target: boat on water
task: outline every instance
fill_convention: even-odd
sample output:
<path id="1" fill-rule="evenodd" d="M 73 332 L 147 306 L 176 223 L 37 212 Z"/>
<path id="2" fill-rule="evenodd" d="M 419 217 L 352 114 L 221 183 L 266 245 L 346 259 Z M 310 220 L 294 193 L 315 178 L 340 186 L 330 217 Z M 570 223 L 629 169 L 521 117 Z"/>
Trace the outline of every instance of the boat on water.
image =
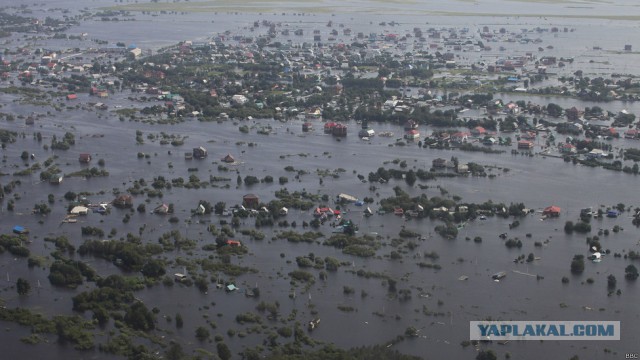
<path id="1" fill-rule="evenodd" d="M 17 226 L 19 225 L 15 226 L 14 226 L 12 230 L 14 234 L 28 234 L 29 232 L 29 230 L 21 226 Z"/>
<path id="2" fill-rule="evenodd" d="M 318 318 L 310 321 L 308 325 L 308 329 L 309 331 L 313 331 L 319 324 L 320 323 L 320 319 Z"/>
<path id="3" fill-rule="evenodd" d="M 501 271 L 492 275 L 492 279 L 499 281 L 505 277 L 506 277 L 507 273 L 505 271 Z"/>

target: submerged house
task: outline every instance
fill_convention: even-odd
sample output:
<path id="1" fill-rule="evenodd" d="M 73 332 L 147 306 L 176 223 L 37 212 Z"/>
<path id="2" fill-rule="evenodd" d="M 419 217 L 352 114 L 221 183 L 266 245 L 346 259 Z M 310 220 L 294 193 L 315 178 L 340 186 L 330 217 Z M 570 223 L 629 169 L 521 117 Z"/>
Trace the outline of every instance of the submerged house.
<path id="1" fill-rule="evenodd" d="M 343 137 L 347 136 L 347 126 L 343 124 L 336 124 L 332 129 L 332 135 L 338 137 Z"/>
<path id="2" fill-rule="evenodd" d="M 226 245 L 233 247 L 239 247 L 241 246 L 241 242 L 236 240 L 227 240 L 226 243 Z"/>
<path id="3" fill-rule="evenodd" d="M 469 137 L 470 137 L 470 133 L 466 132 L 457 132 L 452 134 L 451 134 L 450 138 L 451 142 L 456 143 L 465 143 L 467 142 Z"/>
<path id="4" fill-rule="evenodd" d="M 231 154 L 228 154 L 220 160 L 223 162 L 228 163 L 234 163 L 236 161 L 234 157 Z"/>
<path id="5" fill-rule="evenodd" d="M 437 158 L 432 161 L 432 167 L 435 168 L 446 168 L 448 161 L 445 159 L 441 158 Z"/>
<path id="6" fill-rule="evenodd" d="M 419 127 L 418 123 L 413 120 L 409 119 L 404 125 L 404 130 L 408 132 L 408 131 L 415 130 Z"/>
<path id="7" fill-rule="evenodd" d="M 76 206 L 71 209 L 70 214 L 75 215 L 87 215 L 90 209 L 84 206 Z"/>
<path id="8" fill-rule="evenodd" d="M 49 180 L 49 183 L 55 185 L 61 184 L 64 178 L 64 175 L 58 174 L 54 174 L 54 176 L 53 174 Z"/>
<path id="9" fill-rule="evenodd" d="M 119 195 L 113 202 L 113 205 L 117 207 L 123 208 L 132 207 L 133 205 L 133 199 L 131 195 L 127 194 L 121 194 L 123 195 Z"/>
<path id="10" fill-rule="evenodd" d="M 369 138 L 374 136 L 375 135 L 375 131 L 372 129 L 361 129 L 358 134 L 358 135 L 360 138 L 367 137 Z"/>
<path id="11" fill-rule="evenodd" d="M 408 140 L 414 140 L 419 138 L 420 136 L 419 130 L 413 129 L 405 132 L 404 138 Z"/>
<path id="12" fill-rule="evenodd" d="M 348 194 L 342 193 L 340 193 L 337 197 L 339 202 L 343 202 L 350 203 L 356 202 L 358 199 L 354 196 Z"/>
<path id="13" fill-rule="evenodd" d="M 332 134 L 333 132 L 333 128 L 338 124 L 334 122 L 328 122 L 324 124 L 324 133 L 327 134 Z"/>
<path id="14" fill-rule="evenodd" d="M 525 150 L 529 150 L 533 148 L 534 146 L 533 142 L 525 140 L 521 140 L 519 141 L 518 142 L 518 149 Z"/>
<path id="15" fill-rule="evenodd" d="M 543 215 L 549 216 L 552 217 L 557 217 L 559 216 L 561 212 L 561 208 L 557 206 L 548 206 L 550 207 L 546 207 L 543 211 Z"/>
<path id="16" fill-rule="evenodd" d="M 193 154 L 193 158 L 200 159 L 206 158 L 208 154 L 207 155 L 207 151 L 204 147 L 200 146 L 202 147 L 194 148 L 192 154 Z"/>
<path id="17" fill-rule="evenodd" d="M 163 203 L 155 208 L 153 211 L 154 214 L 161 214 L 163 215 L 168 213 L 169 211 L 169 207 L 168 205 Z"/>
<path id="18" fill-rule="evenodd" d="M 247 194 L 243 196 L 243 205 L 247 208 L 256 209 L 259 205 L 259 198 L 257 195 L 253 194 Z"/>
<path id="19" fill-rule="evenodd" d="M 206 212 L 206 208 L 202 205 L 204 204 L 199 204 L 195 211 L 195 214 L 200 215 L 204 215 Z"/>
<path id="20" fill-rule="evenodd" d="M 91 155 L 88 153 L 81 153 L 79 156 L 79 162 L 82 163 L 89 163 L 92 159 Z"/>

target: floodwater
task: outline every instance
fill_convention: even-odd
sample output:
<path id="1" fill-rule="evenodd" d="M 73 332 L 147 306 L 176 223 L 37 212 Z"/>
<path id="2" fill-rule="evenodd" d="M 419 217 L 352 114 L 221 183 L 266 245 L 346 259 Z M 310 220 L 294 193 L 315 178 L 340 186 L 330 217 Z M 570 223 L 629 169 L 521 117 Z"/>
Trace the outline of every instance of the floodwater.
<path id="1" fill-rule="evenodd" d="M 513 219 L 491 218 L 468 223 L 456 240 L 443 240 L 432 230 L 439 222 L 426 219 L 405 221 L 392 215 L 363 218 L 361 208 L 351 205 L 345 215 L 359 225 L 361 233 L 379 233 L 385 245 L 376 253 L 381 257 L 364 259 L 342 254 L 339 250 L 321 245 L 269 240 L 278 229 L 260 228 L 268 236 L 260 242 L 238 235 L 251 252 L 232 262 L 261 270 L 236 279 L 242 289 L 259 285 L 261 299 L 246 298 L 241 292 L 228 294 L 212 288 L 204 295 L 194 287 L 159 285 L 136 292 L 136 297 L 160 310 L 157 327 L 168 330 L 167 337 L 180 340 L 187 349 L 201 347 L 212 351 L 216 345 L 196 343 L 194 329 L 206 325 L 204 314 L 218 325 L 211 333 L 222 334 L 234 353 L 261 342 L 263 335 L 227 338 L 226 329 L 243 330 L 234 320 L 237 313 L 254 311 L 258 301 L 279 302 L 283 317 L 297 309 L 297 320 L 303 324 L 317 316 L 322 319 L 312 338 L 345 347 L 386 343 L 411 326 L 420 329 L 420 336 L 392 345 L 400 351 L 426 358 L 475 358 L 474 347 L 462 348 L 460 342 L 468 339 L 469 321 L 489 318 L 508 320 L 621 320 L 622 329 L 620 342 L 512 342 L 506 345 L 488 345 L 502 357 L 508 352 L 517 359 L 568 358 L 577 353 L 582 358 L 607 358 L 604 347 L 620 353 L 637 351 L 635 334 L 640 331 L 636 300 L 640 293 L 635 283 L 624 281 L 624 269 L 631 261 L 608 256 L 600 263 L 587 262 L 582 276 L 571 276 L 568 266 L 574 254 L 587 254 L 585 236 L 563 233 L 564 221 L 577 219 L 581 208 L 592 206 L 638 205 L 632 192 L 638 181 L 636 176 L 564 163 L 561 159 L 504 154 L 490 154 L 420 149 L 414 144 L 391 147 L 403 128 L 389 124 L 371 124 L 377 133 L 391 130 L 397 136 L 362 142 L 355 136 L 358 125 L 350 123 L 350 135 L 341 141 L 322 134 L 320 121 L 313 133 L 301 134 L 302 119 L 282 123 L 270 120 L 216 123 L 188 120 L 178 125 L 155 125 L 119 120 L 115 113 L 70 109 L 37 120 L 35 127 L 25 127 L 22 119 L 2 123 L 3 128 L 27 135 L 1 152 L 7 159 L 0 167 L 0 171 L 11 175 L 23 149 L 43 160 L 55 154 L 64 173 L 79 170 L 78 153 L 90 152 L 95 159 L 104 159 L 110 177 L 89 179 L 67 178 L 58 186 L 38 182 L 38 175 L 18 178 L 23 183 L 14 191 L 21 196 L 13 213 L 2 206 L 3 229 L 19 224 L 31 229 L 31 253 L 45 256 L 53 249 L 41 239 L 49 235 L 67 235 L 74 245 L 81 245 L 80 226 L 98 226 L 107 232 L 115 227 L 118 237 L 137 232 L 144 223 L 143 241 L 155 243 L 160 235 L 175 228 L 202 246 L 214 242 L 205 229 L 209 223 L 219 223 L 216 215 L 186 223 L 200 199 L 237 205 L 245 193 L 254 193 L 267 202 L 281 186 L 274 183 L 235 187 L 236 174 L 290 178 L 286 188 L 336 196 L 339 192 L 378 199 L 391 196 L 396 185 L 413 195 L 441 196 L 439 186 L 466 202 L 522 202 L 529 208 L 538 210 L 553 204 L 564 209 L 560 218 L 541 221 L 539 213 L 520 220 L 520 227 L 508 229 Z M 306 28 L 324 28 L 325 21 L 346 22 L 356 31 L 376 32 L 380 19 L 400 21 L 408 32 L 417 24 L 458 27 L 485 24 L 511 27 L 568 26 L 577 30 L 554 37 L 546 33 L 545 40 L 555 44 L 552 54 L 583 59 L 571 65 L 575 70 L 588 63 L 594 43 L 616 52 L 634 38 L 606 35 L 627 33 L 635 24 L 599 20 L 527 19 L 424 17 L 371 15 L 352 21 L 353 14 L 292 16 L 245 14 L 135 15 L 142 20 L 123 25 L 91 20 L 71 30 L 114 41 L 123 41 L 155 49 L 183 40 L 204 39 L 228 29 L 237 32 L 261 19 L 282 19 Z M 65 192 L 90 192 L 91 202 L 111 201 L 113 189 L 125 190 L 137 179 L 188 177 L 193 166 L 199 168 L 195 174 L 205 181 L 209 175 L 231 177 L 231 187 L 193 190 L 174 188 L 165 191 L 162 199 L 150 198 L 147 211 L 162 203 L 173 203 L 180 222 L 172 225 L 161 215 L 131 213 L 131 222 L 121 222 L 128 211 L 113 209 L 110 215 L 90 214 L 76 224 L 60 224 L 66 213 Z M 407 160 L 409 167 L 428 169 L 435 158 L 453 156 L 463 161 L 510 169 L 507 173 L 493 168 L 494 178 L 459 177 L 428 182 L 426 191 L 399 181 L 378 185 L 375 193 L 357 179 L 395 159 Z M 70 313 L 72 296 L 94 286 L 89 283 L 72 292 L 50 286 L 47 269 L 28 269 L 24 260 L 1 255 L 0 278 L 27 278 L 34 288 L 32 296 L 18 297 L 5 281 L 3 297 L 8 307 L 25 306 L 49 315 Z M 293 289 L 286 274 L 297 268 L 294 257 L 309 254 L 334 257 L 352 264 L 315 283 L 307 293 L 297 287 L 295 300 L 289 297 Z M 105 358 L 101 353 L 78 353 L 55 344 L 23 345 L 18 339 L 29 332 L 16 325 L 4 323 L 3 352 L 14 356 L 52 359 L 64 357 Z M 623 227 L 622 232 L 601 237 L 602 246 L 615 254 L 637 249 L 639 234 L 626 211 L 619 218 L 592 220 L 593 229 Z M 363 279 L 350 272 L 360 269 L 379 272 L 399 280 L 397 289 L 412 289 L 412 299 L 402 302 L 390 298 L 381 279 Z M 390 260 L 391 240 L 403 227 L 427 237 L 413 250 L 405 250 L 400 260 Z M 67 151 L 46 151 L 31 136 L 36 131 L 43 133 L 45 143 L 69 130 L 76 134 L 76 145 Z M 176 147 L 146 140 L 141 146 L 135 143 L 135 130 L 148 134 L 179 134 L 186 137 L 184 146 Z M 44 113 L 49 109 L 16 103 L 14 95 L 0 94 L 3 113 Z M 636 54 L 613 56 L 598 52 L 625 73 L 637 73 Z M 52 213 L 45 217 L 30 215 L 33 204 L 45 202 L 49 193 L 57 198 Z M 421 253 L 437 251 L 442 270 L 420 269 Z M 82 258 L 103 275 L 119 272 L 111 263 L 91 257 Z M 210 151 L 207 160 L 185 160 L 182 153 L 201 145 Z M 218 159 L 230 152 L 240 162 L 229 172 L 218 171 Z M 498 235 L 505 232 L 524 241 L 523 249 L 507 249 Z M 239 133 L 238 125 L 273 126 L 273 134 Z M 598 105 L 606 109 L 640 112 L 637 104 L 616 102 Z M 606 279 L 609 274 L 616 275 L 622 295 L 607 296 Z M 320 186 L 316 169 L 346 169 L 337 179 L 326 177 Z M 181 313 L 186 325 L 179 331 L 161 318 Z M 105 101 L 113 109 L 115 105 L 127 105 L 128 93 L 116 93 Z M 532 253 L 541 258 L 527 265 L 512 262 L 518 255 Z M 292 210 L 287 220 L 311 221 L 312 213 Z M 545 98 L 564 107 L 590 105 L 575 100 Z M 191 254 L 173 253 L 167 257 L 204 258 L 210 254 L 197 249 Z M 310 172 L 297 181 L 284 169 L 285 165 Z M 504 269 L 509 275 L 500 282 L 491 281 L 491 274 Z M 344 314 L 337 305 L 353 306 L 357 311 Z M 343 285 L 355 288 L 355 294 L 343 295 Z M 424 306 L 442 316 L 427 316 L 422 313 Z M 614 146 L 634 146 L 630 141 L 616 140 Z M 81 93 L 77 102 L 85 104 L 91 100 Z M 543 279 L 515 273 L 511 270 L 540 275 Z M 502 99 L 519 100 L 519 96 L 501 94 Z M 152 155 L 149 159 L 137 159 L 138 152 Z M 145 196 L 136 196 L 135 205 L 147 201 Z M 483 243 L 464 240 L 481 235 Z M 568 285 L 560 283 L 563 275 L 572 279 Z M 280 327 L 281 323 L 264 321 L 270 327 Z M 178 266 L 168 269 L 169 274 L 183 270 Z M 321 227 L 327 238 L 332 228 Z M 16 177 L 3 176 L 3 184 Z M 457 280 L 462 274 L 470 277 L 465 281 Z M 546 243 L 541 247 L 533 247 L 536 241 Z M 251 218 L 243 225 L 253 227 Z M 361 299 L 361 289 L 369 294 Z"/>

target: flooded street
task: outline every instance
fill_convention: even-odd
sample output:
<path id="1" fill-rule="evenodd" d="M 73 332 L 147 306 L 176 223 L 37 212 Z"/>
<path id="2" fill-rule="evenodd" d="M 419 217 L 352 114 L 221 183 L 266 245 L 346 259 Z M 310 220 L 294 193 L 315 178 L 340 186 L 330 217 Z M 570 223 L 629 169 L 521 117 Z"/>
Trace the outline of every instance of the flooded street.
<path id="1" fill-rule="evenodd" d="M 183 284 L 147 286 L 135 292 L 135 297 L 157 311 L 157 332 L 180 343 L 189 354 L 198 347 L 215 353 L 215 343 L 195 340 L 194 331 L 212 321 L 211 333 L 221 335 L 234 354 L 267 341 L 236 321 L 236 314 L 254 311 L 261 301 L 278 302 L 281 317 L 292 315 L 303 324 L 320 317 L 320 326 L 307 334 L 314 340 L 344 348 L 381 344 L 424 359 L 474 359 L 479 349 L 493 349 L 502 359 L 506 353 L 517 359 L 619 358 L 623 352 L 637 351 L 636 334 L 640 332 L 637 282 L 624 280 L 625 268 L 634 261 L 625 255 L 640 248 L 640 232 L 632 223 L 633 209 L 640 205 L 634 193 L 639 176 L 576 164 L 539 153 L 545 139 L 536 138 L 535 155 L 514 154 L 511 147 L 496 147 L 502 154 L 419 147 L 415 141 L 401 142 L 404 127 L 398 124 L 369 122 L 376 133 L 393 132 L 393 137 L 375 136 L 365 142 L 356 135 L 362 124 L 348 121 L 349 133 L 344 139 L 324 134 L 321 120 L 304 120 L 302 115 L 287 120 L 261 119 L 202 121 L 190 116 L 168 124 L 122 116 L 117 109 L 140 108 L 156 104 L 127 89 L 110 93 L 103 101 L 109 110 L 94 109 L 95 98 L 79 92 L 76 102 L 59 99 L 60 112 L 51 106 L 24 102 L 19 94 L 0 93 L 1 112 L 18 118 L 0 120 L 0 128 L 18 133 L 16 142 L 1 150 L 0 183 L 21 182 L 1 204 L 2 232 L 9 234 L 15 224 L 29 229 L 30 254 L 50 258 L 54 245 L 43 238 L 64 235 L 77 248 L 92 236 L 81 235 L 81 227 L 99 227 L 117 240 L 132 232 L 145 244 L 157 244 L 162 235 L 173 230 L 196 242 L 196 249 L 167 251 L 158 256 L 167 263 L 167 275 L 184 272 L 183 260 L 214 257 L 202 246 L 216 244 L 208 226 L 232 217 L 193 214 L 200 200 L 226 203 L 227 208 L 242 203 L 244 194 L 255 194 L 265 203 L 275 199 L 275 192 L 281 189 L 328 196 L 330 207 L 339 193 L 373 198 L 372 210 L 380 209 L 380 200 L 395 196 L 395 186 L 412 196 L 460 198 L 459 203 L 522 203 L 533 212 L 517 220 L 496 215 L 463 223 L 456 239 L 443 239 L 433 228 L 444 223 L 436 218 L 407 218 L 388 214 L 365 217 L 365 206 L 341 205 L 342 215 L 359 226 L 359 235 L 372 235 L 380 245 L 373 257 L 357 257 L 322 243 L 334 232 L 329 221 L 318 229 L 324 236 L 308 243 L 276 238 L 279 233 L 290 230 L 305 232 L 300 224 L 314 220 L 313 210 L 290 209 L 285 219 L 298 228 L 261 226 L 263 241 L 236 232 L 234 236 L 248 248 L 248 254 L 232 256 L 232 264 L 258 270 L 237 276 L 218 274 L 225 281 L 233 281 L 242 291 L 228 292 L 215 288 L 216 276 L 204 272 L 210 283 L 207 293 Z M 110 42 L 134 43 L 152 53 L 181 41 L 207 41 L 226 32 L 255 36 L 250 24 L 264 19 L 285 23 L 291 29 L 305 29 L 304 38 L 293 38 L 294 42 L 313 41 L 312 30 L 321 28 L 326 38 L 328 21 L 347 24 L 355 33 L 411 32 L 414 27 L 464 27 L 478 33 L 483 26 L 513 29 L 558 26 L 572 31 L 538 34 L 544 38 L 545 56 L 572 57 L 574 61 L 558 71 L 570 75 L 579 69 L 593 77 L 640 73 L 639 52 L 621 52 L 628 43 L 640 48 L 636 22 L 595 18 L 554 18 L 380 14 L 393 7 L 380 5 L 377 12 L 294 15 L 279 9 L 267 12 L 156 14 L 134 12 L 135 21 L 115 23 L 92 18 L 67 31 Z M 574 341 L 527 341 L 460 346 L 469 337 L 469 320 L 621 320 L 621 340 L 597 343 Z M 0 294 L 7 308 L 25 307 L 46 315 L 74 314 L 72 296 L 96 287 L 92 281 L 70 290 L 50 285 L 48 267 L 27 267 L 25 260 L 5 252 L 0 258 Z M 89 213 L 74 223 L 62 223 L 68 211 L 67 192 L 83 193 L 91 203 L 110 202 L 141 179 L 149 183 L 161 176 L 168 180 L 195 176 L 209 185 L 195 190 L 174 186 L 157 197 L 134 195 L 132 209 L 111 208 L 108 214 Z M 435 158 L 485 165 L 490 176 L 439 177 L 410 186 L 402 179 L 376 184 L 360 180 L 381 167 L 397 168 L 393 160 L 406 161 L 407 169 L 430 171 Z M 20 341 L 30 330 L 15 323 L 4 322 L 4 353 L 13 357 L 47 359 L 100 359 L 121 357 L 97 351 L 79 352 L 53 341 L 30 345 Z M 567 97 L 497 92 L 493 99 L 559 104 L 562 108 L 599 106 L 615 114 L 623 110 L 640 114 L 640 103 L 631 101 L 589 102 Z M 60 185 L 40 181 L 39 170 L 25 177 L 12 174 L 53 156 L 63 174 L 95 166 L 103 158 L 108 177 L 65 177 Z M 295 257 L 312 254 L 317 258 L 335 257 L 343 264 L 322 281 L 318 269 L 307 269 L 316 277 L 313 285 L 292 285 L 291 272 L 299 269 Z M 614 218 L 591 219 L 591 234 L 565 234 L 565 222 L 579 220 L 581 208 L 608 209 L 622 203 L 627 210 Z M 599 239 L 607 255 L 598 263 L 587 260 L 582 275 L 571 275 L 570 264 L 574 254 L 589 254 L 585 238 L 607 230 Z M 537 46 L 513 43 L 504 51 L 459 53 L 457 61 L 468 64 L 535 51 Z M 88 263 L 102 278 L 112 274 L 133 275 L 96 256 L 74 254 L 73 259 Z M 493 1 L 475 7 L 509 4 L 500 10 L 539 11 L 545 4 Z M 68 150 L 44 149 L 54 136 L 61 139 L 67 131 L 75 134 L 75 144 Z M 18 278 L 28 279 L 33 289 L 29 297 L 17 296 L 13 282 Z M 48 215 L 32 215 L 33 204 L 46 203 L 50 193 L 55 197 Z M 170 216 L 150 213 L 162 204 L 172 204 L 177 222 L 168 222 Z M 411 290 L 407 299 L 390 296 L 388 279 L 396 279 L 398 290 Z M 237 184 L 236 177 L 276 178 L 273 183 Z M 637 146 L 637 140 L 617 139 L 608 141 L 615 150 Z M 205 159 L 185 159 L 185 154 L 202 145 L 209 153 Z M 454 2 L 437 11 L 468 12 L 468 2 Z M 543 218 L 541 210 L 554 204 L 562 209 L 559 218 Z M 261 326 L 265 334 L 282 326 L 285 321 L 264 319 Z M 161 144 L 161 134 L 180 135 L 184 145 Z M 607 275 L 615 274 L 620 295 L 607 292 Z M 521 248 L 508 248 L 500 234 L 523 241 Z M 178 313 L 184 318 L 184 329 L 164 320 Z M 621 9 L 635 9 L 633 2 L 617 1 L 611 16 Z M 418 330 L 417 336 L 395 341 L 410 325 Z M 418 236 L 395 243 L 401 230 L 414 231 Z M 109 1 L 92 1 L 81 5 L 93 8 L 116 5 Z M 575 9 L 575 14 L 591 13 L 607 7 L 590 2 L 591 10 Z M 254 217 L 240 219 L 240 228 L 254 229 Z M 513 262 L 519 255 L 535 254 L 535 262 Z M 244 290 L 259 287 L 260 298 L 245 297 Z M 81 153 L 91 153 L 92 164 L 78 164 Z M 380 29 L 380 21 L 399 21 L 398 27 Z M 34 125 L 25 125 L 24 117 L 41 113 Z M 72 8 L 77 2 L 58 1 L 54 7 Z M 220 159 L 230 153 L 237 161 L 229 166 Z M 7 199 L 17 197 L 14 211 L 7 211 Z M 499 283 L 491 277 L 500 270 L 508 273 Z M 144 340 L 153 351 L 163 352 L 163 346 Z M 349 43 L 354 36 L 339 35 L 335 42 Z M 420 126 L 423 137 L 440 129 Z M 314 131 L 303 132 L 301 127 L 310 121 Z M 407 51 L 417 51 L 417 42 L 409 42 Z M 110 337 L 108 327 L 96 341 Z M 426 263 L 439 264 L 439 268 L 420 267 Z M 139 203 L 147 206 L 144 212 L 135 211 Z M 141 132 L 143 143 L 136 143 L 136 132 Z M 33 158 L 21 161 L 23 150 Z M 287 177 L 287 184 L 278 184 L 279 177 Z M 268 136 L 258 131 L 270 127 Z M 437 260 L 424 256 L 436 252 Z M 210 181 L 219 176 L 229 181 Z M 559 142 L 567 136 L 555 134 Z M 48 11 L 40 6 L 34 13 Z M 44 140 L 34 139 L 38 131 Z M 247 134 L 238 129 L 247 125 Z"/>

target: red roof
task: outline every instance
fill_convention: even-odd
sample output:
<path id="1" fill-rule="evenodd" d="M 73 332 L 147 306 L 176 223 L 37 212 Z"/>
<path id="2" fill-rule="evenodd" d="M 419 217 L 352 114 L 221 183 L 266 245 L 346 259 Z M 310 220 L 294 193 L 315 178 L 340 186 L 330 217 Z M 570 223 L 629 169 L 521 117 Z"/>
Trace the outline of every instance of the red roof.
<path id="1" fill-rule="evenodd" d="M 557 206 L 548 206 L 550 207 L 546 207 L 543 211 L 543 214 L 560 214 L 561 210 L 561 208 Z"/>
<path id="2" fill-rule="evenodd" d="M 75 94 L 70 94 L 66 96 L 67 100 L 70 100 L 77 99 L 77 95 Z"/>
<path id="3" fill-rule="evenodd" d="M 332 122 L 328 122 L 326 123 L 325 123 L 324 127 L 327 128 L 332 128 L 338 125 L 336 124 L 338 123 Z"/>

